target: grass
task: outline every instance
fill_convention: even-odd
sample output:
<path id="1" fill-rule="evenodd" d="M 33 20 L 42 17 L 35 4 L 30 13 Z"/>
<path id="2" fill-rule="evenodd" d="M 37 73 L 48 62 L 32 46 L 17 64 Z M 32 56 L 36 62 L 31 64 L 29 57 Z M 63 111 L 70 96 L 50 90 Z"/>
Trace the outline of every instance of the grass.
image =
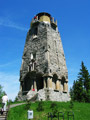
<path id="1" fill-rule="evenodd" d="M 75 120 L 90 120 L 90 104 L 88 103 L 82 103 L 74 102 L 74 105 L 73 110 L 71 110 L 69 106 L 70 106 L 70 102 L 54 102 L 56 103 L 58 107 L 57 108 L 59 112 L 64 112 L 65 116 L 65 120 L 67 120 L 67 115 L 68 111 L 69 111 L 73 111 L 75 116 Z M 52 112 L 52 110 L 50 108 L 52 102 L 50 101 L 46 101 L 44 102 L 43 103 L 44 111 L 38 112 L 36 109 L 38 105 L 38 102 L 33 103 L 32 102 L 30 107 L 34 112 L 34 119 L 32 120 L 47 120 L 47 114 L 48 112 Z M 8 120 L 27 120 L 27 109 L 25 109 L 25 106 L 27 105 L 22 105 L 20 106 L 16 106 L 18 107 L 11 108 L 8 114 Z M 54 119 L 52 120 L 56 120 L 58 119 Z M 72 120 L 71 118 L 70 120 Z"/>

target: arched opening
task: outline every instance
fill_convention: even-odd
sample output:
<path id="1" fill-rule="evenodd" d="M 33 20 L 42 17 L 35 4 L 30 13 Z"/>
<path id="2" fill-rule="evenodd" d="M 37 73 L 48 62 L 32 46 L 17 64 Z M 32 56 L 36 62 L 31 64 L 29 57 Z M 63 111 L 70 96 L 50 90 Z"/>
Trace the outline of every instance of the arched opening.
<path id="1" fill-rule="evenodd" d="M 43 74 L 41 73 L 37 73 L 36 76 L 36 80 L 37 90 L 43 89 L 44 85 L 43 87 L 43 76 L 42 78 Z"/>
<path id="2" fill-rule="evenodd" d="M 56 88 L 56 83 L 58 78 L 57 74 L 53 74 L 52 83 L 53 81 L 53 88 L 56 89 L 57 87 Z"/>
<path id="3" fill-rule="evenodd" d="M 43 76 L 42 78 L 43 74 L 41 73 L 36 73 L 36 71 L 31 71 L 27 73 L 24 79 L 24 83 L 23 92 L 26 93 L 30 90 L 36 90 L 37 89 L 38 90 L 43 89 L 44 85 L 43 87 Z"/>
<path id="4" fill-rule="evenodd" d="M 24 88 L 23 92 L 26 93 L 30 90 L 33 89 L 34 89 L 35 85 L 34 87 L 34 82 L 36 79 L 36 72 L 34 71 L 30 71 L 32 72 L 28 72 L 25 77 L 24 80 Z"/>

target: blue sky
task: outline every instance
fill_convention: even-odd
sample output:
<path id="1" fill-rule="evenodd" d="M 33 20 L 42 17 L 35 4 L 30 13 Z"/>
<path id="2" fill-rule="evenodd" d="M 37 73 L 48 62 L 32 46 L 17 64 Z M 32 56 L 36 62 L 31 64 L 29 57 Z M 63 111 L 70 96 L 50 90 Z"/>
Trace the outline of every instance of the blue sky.
<path id="1" fill-rule="evenodd" d="M 5 90 L 9 97 L 9 99 L 14 99 L 16 96 L 19 90 L 19 75 L 21 64 L 24 46 L 26 37 L 28 30 L 30 27 L 30 22 L 32 18 L 36 14 L 40 12 L 46 12 L 50 13 L 53 17 L 57 19 L 58 23 L 58 26 L 62 41 L 65 55 L 66 59 L 67 68 L 68 68 L 69 83 L 69 87 L 73 85 L 73 80 L 77 80 L 77 75 L 79 71 L 81 63 L 81 61 L 84 61 L 85 65 L 89 71 L 90 72 L 90 21 L 90 1 L 88 0 L 37 0 L 0 0 L 0 83 L 3 87 L 3 90 Z"/>

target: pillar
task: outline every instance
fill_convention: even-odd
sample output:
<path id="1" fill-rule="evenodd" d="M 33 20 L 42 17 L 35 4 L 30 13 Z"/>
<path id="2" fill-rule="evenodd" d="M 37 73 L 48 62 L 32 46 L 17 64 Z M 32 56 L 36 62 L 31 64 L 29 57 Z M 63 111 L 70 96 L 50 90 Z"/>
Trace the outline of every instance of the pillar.
<path id="1" fill-rule="evenodd" d="M 52 88 L 55 89 L 55 85 L 56 87 L 54 80 L 52 83 Z"/>
<path id="2" fill-rule="evenodd" d="M 60 81 L 58 79 L 56 82 L 56 90 L 60 90 Z"/>
<path id="3" fill-rule="evenodd" d="M 31 86 L 31 91 L 33 88 L 33 83 Z"/>
<path id="4" fill-rule="evenodd" d="M 61 80 L 59 81 L 60 83 L 60 91 L 62 91 Z"/>
<path id="5" fill-rule="evenodd" d="M 52 88 L 52 78 L 48 77 L 47 80 L 47 86 L 48 88 Z"/>
<path id="6" fill-rule="evenodd" d="M 32 79 L 31 84 L 31 91 L 34 87 L 34 81 Z"/>
<path id="7" fill-rule="evenodd" d="M 66 82 L 66 90 L 68 93 L 68 82 Z"/>
<path id="8" fill-rule="evenodd" d="M 20 85 L 20 91 L 22 91 L 22 82 Z"/>
<path id="9" fill-rule="evenodd" d="M 65 80 L 64 84 L 64 88 L 63 91 L 66 92 L 68 92 L 68 84 Z"/>
<path id="10" fill-rule="evenodd" d="M 34 82 L 34 89 L 37 90 L 36 81 L 35 79 Z"/>
<path id="11" fill-rule="evenodd" d="M 43 78 L 44 89 L 45 87 L 46 89 L 46 78 Z"/>
<path id="12" fill-rule="evenodd" d="M 34 72 L 34 62 L 32 62 L 32 69 Z"/>

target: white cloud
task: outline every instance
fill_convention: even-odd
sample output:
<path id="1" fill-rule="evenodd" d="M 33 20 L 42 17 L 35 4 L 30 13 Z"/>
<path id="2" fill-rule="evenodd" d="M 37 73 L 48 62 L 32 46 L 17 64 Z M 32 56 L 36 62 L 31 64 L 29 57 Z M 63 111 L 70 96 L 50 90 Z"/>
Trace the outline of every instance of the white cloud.
<path id="1" fill-rule="evenodd" d="M 14 28 L 19 30 L 28 31 L 28 29 L 22 26 L 18 25 L 9 19 L 8 17 L 4 18 L 0 17 L 0 25 L 7 27 L 9 27 Z"/>
<path id="2" fill-rule="evenodd" d="M 10 99 L 14 100 L 14 99 L 17 95 L 19 91 L 19 76 L 18 75 L 3 73 L 4 72 L 0 72 L 0 83 L 3 87 L 3 89 L 7 94 L 9 98 Z"/>

